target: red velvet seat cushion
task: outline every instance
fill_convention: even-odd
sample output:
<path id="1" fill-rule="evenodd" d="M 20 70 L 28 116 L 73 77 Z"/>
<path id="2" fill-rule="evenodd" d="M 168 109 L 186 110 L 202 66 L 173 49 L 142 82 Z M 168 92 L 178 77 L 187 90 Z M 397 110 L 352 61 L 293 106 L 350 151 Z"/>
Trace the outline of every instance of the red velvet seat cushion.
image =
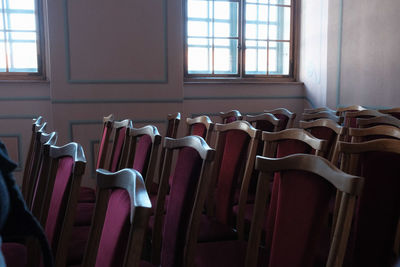
<path id="1" fill-rule="evenodd" d="M 50 244 L 54 249 L 57 244 L 59 232 L 61 231 L 62 224 L 64 217 L 65 212 L 68 189 L 67 187 L 70 181 L 70 177 L 72 172 L 74 161 L 72 157 L 64 157 L 59 159 L 58 166 L 53 189 L 52 195 L 45 227 L 45 232 Z"/>
<path id="2" fill-rule="evenodd" d="M 101 235 L 95 266 L 98 267 L 107 267 L 111 266 L 115 267 L 122 266 L 123 261 L 128 240 L 130 225 L 130 197 L 127 191 L 122 189 L 117 189 L 112 191 L 109 201 Z"/>
<path id="3" fill-rule="evenodd" d="M 93 188 L 85 187 L 80 187 L 79 197 L 78 198 L 78 202 L 83 203 L 94 203 L 96 200 L 96 193 L 94 189 Z"/>
<path id="4" fill-rule="evenodd" d="M 180 149 L 177 161 L 173 175 L 170 197 L 168 204 L 164 222 L 164 223 L 161 258 L 161 265 L 167 267 L 177 267 L 182 265 L 182 251 L 183 251 L 186 238 L 186 233 L 189 221 L 190 215 L 192 211 L 193 205 L 202 163 L 202 161 L 197 151 L 189 147 L 185 147 Z"/>
<path id="5" fill-rule="evenodd" d="M 6 242 L 1 245 L 1 249 L 7 266 L 14 267 L 23 267 L 27 266 L 28 261 L 27 256 L 27 247 L 24 245 L 19 243 L 9 242 L 11 243 Z"/>
<path id="6" fill-rule="evenodd" d="M 77 208 L 75 217 L 74 226 L 86 226 L 91 225 L 92 218 L 94 213 L 95 203 L 77 203 Z"/>
<path id="7" fill-rule="evenodd" d="M 144 136 L 141 136 L 137 145 L 134 158 L 133 169 L 137 170 L 138 171 L 143 175 L 141 176 L 145 176 L 147 169 L 150 157 L 151 148 L 152 142 L 151 137 L 147 135 L 142 135 Z"/>
<path id="8" fill-rule="evenodd" d="M 225 134 L 225 142 L 223 154 L 218 177 L 215 195 L 216 217 L 221 223 L 228 224 L 232 222 L 232 206 L 234 205 L 233 201 L 234 195 L 238 181 L 238 177 L 242 166 L 245 161 L 247 148 L 249 140 L 247 133 L 237 130 L 231 130 Z"/>
<path id="9" fill-rule="evenodd" d="M 205 138 L 206 136 L 206 130 L 207 130 L 205 126 L 203 124 L 199 123 L 196 123 L 192 125 L 192 135 L 197 135 L 203 137 L 201 138 Z"/>
<path id="10" fill-rule="evenodd" d="M 78 265 L 82 263 L 86 245 L 88 241 L 90 226 L 75 226 L 72 231 L 69 244 L 68 243 L 68 248 L 67 265 Z"/>

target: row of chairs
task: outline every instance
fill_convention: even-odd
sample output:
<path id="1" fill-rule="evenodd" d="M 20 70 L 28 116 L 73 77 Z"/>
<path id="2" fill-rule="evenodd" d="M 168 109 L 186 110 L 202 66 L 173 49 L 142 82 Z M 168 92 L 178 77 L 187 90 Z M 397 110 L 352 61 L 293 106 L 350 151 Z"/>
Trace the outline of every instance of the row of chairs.
<path id="1" fill-rule="evenodd" d="M 282 131 L 277 127 L 271 131 L 262 133 L 244 121 L 235 121 L 241 119 L 237 111 L 220 114 L 230 114 L 225 124 L 212 124 L 210 119 L 205 117 L 187 120 L 190 126 L 188 133 L 197 133 L 208 141 L 212 140 L 212 133 L 216 133 L 214 151 L 199 137 L 188 137 L 184 140 L 165 139 L 163 146 L 162 169 L 159 183 L 154 193 L 153 210 L 149 205 L 155 181 L 152 176 L 147 176 L 143 185 L 138 181 L 141 174 L 127 169 L 116 175 L 106 171 L 99 171 L 98 186 L 100 193 L 108 177 L 131 176 L 132 181 L 129 186 L 136 185 L 129 193 L 129 197 L 116 190 L 116 204 L 113 209 L 131 197 L 131 203 L 138 203 L 137 210 L 145 210 L 131 217 L 131 235 L 125 235 L 128 246 L 121 245 L 118 237 L 116 246 L 104 245 L 115 236 L 115 225 L 112 219 L 107 229 L 107 218 L 116 218 L 121 214 L 131 214 L 135 205 L 128 203 L 126 212 L 119 212 L 117 207 L 114 216 L 110 208 L 113 204 L 107 203 L 105 195 L 96 207 L 94 222 L 105 226 L 92 225 L 88 248 L 92 255 L 85 257 L 84 266 L 94 266 L 94 263 L 126 259 L 125 263 L 149 264 L 144 262 L 138 263 L 142 246 L 148 230 L 152 228 L 151 239 L 152 263 L 172 266 L 213 265 L 226 264 L 229 257 L 218 257 L 222 248 L 239 249 L 232 252 L 240 258 L 231 257 L 236 265 L 240 266 L 244 263 L 254 265 L 262 232 L 267 238 L 261 243 L 264 250 L 258 258 L 264 260 L 266 266 L 294 266 L 284 264 L 283 259 L 290 260 L 292 264 L 301 259 L 314 260 L 312 245 L 299 242 L 285 248 L 297 253 L 301 247 L 308 256 L 298 254 L 297 257 L 282 257 L 285 235 L 278 234 L 287 231 L 297 234 L 303 229 L 290 229 L 278 222 L 291 214 L 281 213 L 282 205 L 293 209 L 293 203 L 301 203 L 302 198 L 295 199 L 297 191 L 290 193 L 293 199 L 285 200 L 281 199 L 294 184 L 283 186 L 284 182 L 294 178 L 281 178 L 302 176 L 297 173 L 272 177 L 269 173 L 283 169 L 278 160 L 271 160 L 260 157 L 256 160 L 256 155 L 281 157 L 298 152 L 333 157 L 334 152 L 325 153 L 331 147 L 326 140 L 320 140 L 301 129 L 289 129 Z M 349 229 L 350 212 L 345 211 L 354 207 L 354 199 L 361 191 L 361 178 L 343 174 L 322 159 L 304 155 L 293 157 L 310 172 L 312 165 L 324 170 L 312 170 L 320 176 L 327 175 L 331 171 L 332 176 L 342 178 L 326 178 L 345 193 L 342 198 L 338 197 L 337 206 L 344 208 L 334 210 L 335 223 L 333 239 L 330 256 L 330 265 L 339 264 L 344 255 L 343 249 Z M 104 138 L 112 133 L 106 125 L 113 125 L 115 134 L 111 151 L 108 161 L 109 170 L 113 172 L 117 169 L 133 166 L 139 154 L 130 154 L 126 151 L 142 151 L 138 147 L 144 146 L 145 141 L 130 139 L 129 134 L 132 130 L 129 123 L 110 122 L 106 118 L 100 150 L 107 151 L 108 142 Z M 184 166 L 171 168 L 173 149 L 180 149 L 176 166 Z M 254 210 L 248 219 L 249 229 L 245 228 L 244 218 L 249 206 Z M 257 179 L 257 173 L 253 174 L 255 161 L 256 169 L 266 172 Z M 268 221 L 277 218 L 274 223 L 263 226 L 265 216 Z M 275 121 L 282 121 L 271 114 L 263 115 Z M 289 166 L 293 159 L 284 159 L 284 165 Z M 303 145 L 296 144 L 294 136 L 298 136 Z M 259 151 L 259 141 L 264 141 L 263 151 Z M 307 226 L 302 215 L 301 218 L 294 218 L 294 222 L 299 219 Z M 148 190 L 150 197 L 147 199 L 143 188 Z M 148 215 L 150 216 L 151 227 L 146 223 Z M 235 204 L 237 204 L 236 225 L 235 224 Z M 322 214 L 330 209 L 321 207 Z M 264 208 L 270 195 L 268 209 Z M 272 165 L 265 170 L 262 164 Z M 253 123 L 261 127 L 258 119 Z M 97 255 L 107 255 L 105 260 Z M 241 242 L 227 241 L 232 238 Z M 125 255 L 120 254 L 126 251 L 131 251 Z M 313 212 L 307 220 L 312 220 Z M 156 173 L 154 166 L 150 169 Z M 118 178 L 123 181 L 129 178 Z M 273 187 L 269 195 L 269 187 Z M 176 123 L 172 128 L 177 129 Z M 305 186 L 300 183 L 299 188 Z M 102 236 L 108 233 L 109 237 Z"/>

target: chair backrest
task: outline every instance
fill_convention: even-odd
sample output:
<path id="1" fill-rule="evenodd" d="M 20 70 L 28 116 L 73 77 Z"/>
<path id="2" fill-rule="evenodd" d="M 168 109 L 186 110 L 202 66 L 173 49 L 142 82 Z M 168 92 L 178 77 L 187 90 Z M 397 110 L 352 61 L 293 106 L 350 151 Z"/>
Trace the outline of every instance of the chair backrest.
<path id="1" fill-rule="evenodd" d="M 174 138 L 176 138 L 179 125 L 181 119 L 181 115 L 180 112 L 176 112 L 178 113 L 168 114 L 167 117 L 167 128 L 166 132 L 165 137 Z"/>
<path id="2" fill-rule="evenodd" d="M 86 165 L 86 161 L 82 146 L 76 143 L 70 143 L 63 146 L 59 147 L 48 144 L 44 145 L 43 162 L 43 170 L 38 180 L 38 185 L 36 191 L 36 197 L 34 201 L 32 211 L 39 215 L 37 218 L 44 228 L 55 257 L 57 266 L 65 266 L 69 242 L 74 222 L 75 215 L 81 181 Z"/>
<path id="3" fill-rule="evenodd" d="M 151 203 L 145 187 L 144 181 L 138 171 L 131 169 L 123 169 L 114 173 L 99 169 L 97 172 L 97 187 L 98 191 L 94 215 L 82 267 L 116 267 L 139 266 L 142 248 L 149 217 L 151 212 Z"/>
<path id="4" fill-rule="evenodd" d="M 357 128 L 358 127 L 357 123 L 357 119 L 360 118 L 369 118 L 382 116 L 383 114 L 376 110 L 362 110 L 360 111 L 346 112 L 344 118 L 344 126 L 353 128 Z"/>
<path id="5" fill-rule="evenodd" d="M 100 141 L 100 145 L 97 159 L 96 168 L 96 169 L 100 168 L 105 169 L 106 167 L 106 162 L 108 147 L 109 144 L 112 131 L 113 121 L 113 114 L 108 115 L 110 116 L 103 117 L 103 129 L 102 136 Z"/>
<path id="6" fill-rule="evenodd" d="M 55 132 L 50 133 L 46 133 L 39 131 L 36 135 L 35 147 L 36 151 L 32 163 L 32 168 L 31 173 L 26 183 L 27 188 L 26 191 L 27 195 L 26 200 L 28 207 L 32 207 L 33 201 L 36 195 L 36 190 L 38 186 L 38 180 L 40 175 L 42 175 L 42 171 L 44 171 L 43 167 L 44 163 L 43 156 L 44 158 L 44 147 L 47 143 L 47 145 L 53 145 L 57 142 L 58 134 Z M 32 213 L 36 216 L 39 214 Z"/>
<path id="7" fill-rule="evenodd" d="M 333 110 L 327 107 L 319 107 L 321 108 L 316 108 L 304 109 L 303 113 L 309 114 L 316 113 L 324 111 L 331 112 L 331 113 L 336 114 L 336 110 Z"/>
<path id="8" fill-rule="evenodd" d="M 248 122 L 254 127 L 259 130 L 263 131 L 274 132 L 279 131 L 284 129 L 283 124 L 283 120 L 279 119 L 272 114 L 270 113 L 261 113 L 263 114 L 253 115 L 246 115 L 244 119 L 244 120 Z"/>
<path id="9" fill-rule="evenodd" d="M 231 111 L 224 112 L 220 112 L 219 115 L 222 121 L 222 124 L 230 123 L 238 120 L 242 120 L 244 118 L 238 110 L 229 110 Z"/>
<path id="10" fill-rule="evenodd" d="M 339 155 L 341 155 L 341 169 L 348 173 L 360 175 L 365 178 L 364 188 L 358 203 L 352 230 L 351 244 L 349 242 L 348 256 L 349 266 L 391 266 L 393 247 L 398 222 L 400 215 L 400 181 L 399 177 L 400 169 L 400 140 L 390 139 L 378 139 L 366 142 L 356 143 L 338 142 L 337 149 L 334 158 L 334 162 L 338 161 Z"/>
<path id="11" fill-rule="evenodd" d="M 270 113 L 274 115 L 276 117 L 281 120 L 283 120 L 282 126 L 284 130 L 285 129 L 292 128 L 294 124 L 294 121 L 296 117 L 296 113 L 294 113 L 285 108 L 276 108 L 278 109 L 268 110 L 264 110 L 265 113 Z"/>
<path id="12" fill-rule="evenodd" d="M 35 161 L 35 157 L 39 156 L 38 146 L 36 142 L 36 138 L 37 132 L 44 132 L 45 129 L 47 124 L 46 122 L 43 122 L 43 119 L 40 115 L 37 119 L 33 119 L 31 137 L 29 146 L 26 157 L 24 168 L 22 184 L 22 193 L 24 197 L 25 201 L 27 198 L 27 192 L 30 185 L 29 186 L 30 177 L 32 173 L 32 169 L 35 168 L 32 163 Z"/>
<path id="13" fill-rule="evenodd" d="M 127 139 L 125 142 L 124 147 L 121 158 L 119 169 L 126 168 L 132 168 L 140 172 L 142 176 L 145 181 L 146 187 L 149 191 L 149 186 L 151 186 L 153 181 L 158 153 L 159 146 L 162 138 L 158 131 L 156 127 L 152 125 L 148 125 L 141 128 L 129 128 Z"/>
<path id="14" fill-rule="evenodd" d="M 187 129 L 186 135 L 196 135 L 200 136 L 209 144 L 211 139 L 212 133 L 213 127 L 214 129 L 214 124 L 208 116 L 200 116 L 193 118 L 188 118 L 186 119 Z"/>
<path id="15" fill-rule="evenodd" d="M 231 224 L 233 219 L 232 208 L 234 200 L 234 194 L 238 185 L 240 188 L 240 197 L 247 198 L 247 194 L 256 154 L 261 132 L 253 127 L 246 121 L 236 121 L 229 124 L 216 124 L 214 128 L 216 132 L 216 158 L 213 164 L 213 172 L 210 184 L 209 195 L 207 206 L 207 211 L 210 216 L 215 216 L 218 221 L 225 224 Z"/>
<path id="16" fill-rule="evenodd" d="M 210 167 L 215 155 L 215 150 L 211 149 L 201 136 L 187 136 L 179 139 L 174 139 L 166 138 L 164 142 L 164 146 L 166 150 L 164 164 L 160 184 L 160 189 L 158 194 L 155 215 L 155 220 L 153 230 L 152 255 L 153 263 L 157 262 L 161 255 L 161 266 L 186 266 L 186 254 L 191 253 L 197 241 L 196 231 L 204 205 L 205 198 L 207 194 Z M 169 199 L 164 221 L 164 227 L 161 223 L 164 216 L 164 205 L 168 187 L 169 176 L 172 176 L 172 183 L 169 195 Z M 173 151 L 179 151 L 174 169 L 172 165 Z M 171 169 L 175 171 L 171 174 Z"/>
<path id="17" fill-rule="evenodd" d="M 356 122 L 357 126 L 360 128 L 366 128 L 375 126 L 380 125 L 389 125 L 394 126 L 398 128 L 400 128 L 400 120 L 393 116 L 389 115 L 384 115 L 382 116 L 375 117 L 369 118 L 358 118 Z"/>
<path id="18" fill-rule="evenodd" d="M 387 138 L 400 139 L 400 128 L 388 125 L 377 125 L 379 126 L 375 126 L 367 128 L 349 128 L 348 131 L 348 135 L 350 136 L 351 140 L 352 143 L 356 143 L 360 142 L 369 141 L 376 139 Z"/>
<path id="19" fill-rule="evenodd" d="M 274 157 L 279 158 L 290 155 L 300 153 L 306 154 L 325 155 L 327 150 L 327 141 L 319 139 L 313 136 L 308 132 L 302 129 L 291 128 L 278 132 L 272 133 L 266 132 L 262 132 L 262 136 L 261 138 L 264 143 L 263 150 L 263 156 Z M 273 182 L 271 193 L 271 204 L 270 204 L 268 220 L 266 228 L 268 233 L 268 229 L 273 229 L 275 213 L 278 203 L 279 173 L 277 174 Z M 243 238 L 243 233 L 245 218 L 245 213 L 247 198 L 246 191 L 241 190 L 240 194 L 237 221 L 237 226 L 239 238 Z M 248 184 L 247 180 L 242 184 Z M 271 235 L 266 236 L 271 238 Z"/>
<path id="20" fill-rule="evenodd" d="M 341 123 L 341 121 L 340 117 L 335 115 L 334 113 L 327 111 L 319 111 L 321 112 L 311 113 L 303 113 L 302 116 L 304 121 L 310 121 L 325 118 L 325 119 L 329 119 L 337 123 Z"/>
<path id="21" fill-rule="evenodd" d="M 319 119 L 312 121 L 299 121 L 299 128 L 307 130 L 314 136 L 320 139 L 327 140 L 328 154 L 327 152 L 326 157 L 329 161 L 331 159 L 334 152 L 334 149 L 337 141 L 342 141 L 346 133 L 346 128 L 329 119 Z"/>
<path id="22" fill-rule="evenodd" d="M 344 117 L 345 113 L 348 112 L 353 112 L 357 111 L 368 110 L 362 106 L 358 105 L 350 105 L 352 106 L 342 107 L 337 108 L 336 113 L 337 116 Z"/>
<path id="23" fill-rule="evenodd" d="M 400 107 L 394 107 L 396 108 L 385 109 L 377 110 L 380 112 L 385 114 L 389 114 L 397 118 L 398 119 L 400 119 Z"/>
<path id="24" fill-rule="evenodd" d="M 121 160 L 122 152 L 124 145 L 125 142 L 127 138 L 126 137 L 129 131 L 129 128 L 132 128 L 132 122 L 129 118 L 125 120 L 121 121 L 114 121 L 112 127 L 114 131 L 114 135 L 111 154 L 109 167 L 108 170 L 112 172 L 118 171 L 119 163 Z"/>
<path id="25" fill-rule="evenodd" d="M 280 173 L 279 199 L 271 243 L 266 245 L 270 248 L 269 262 L 268 266 L 272 267 L 279 266 L 312 266 L 318 253 L 318 247 L 321 243 L 320 233 L 323 229 L 329 226 L 323 222 L 327 221 L 330 196 L 337 190 L 343 193 L 340 209 L 340 215 L 337 220 L 326 266 L 341 266 L 346 248 L 354 206 L 356 196 L 360 194 L 363 184 L 363 178 L 346 174 L 335 167 L 325 159 L 312 155 L 297 154 L 278 159 L 257 156 L 255 169 L 260 171 L 253 216 L 248 244 L 246 252 L 246 266 L 257 266 L 257 261 L 262 229 L 265 219 L 270 181 L 276 173 Z"/>

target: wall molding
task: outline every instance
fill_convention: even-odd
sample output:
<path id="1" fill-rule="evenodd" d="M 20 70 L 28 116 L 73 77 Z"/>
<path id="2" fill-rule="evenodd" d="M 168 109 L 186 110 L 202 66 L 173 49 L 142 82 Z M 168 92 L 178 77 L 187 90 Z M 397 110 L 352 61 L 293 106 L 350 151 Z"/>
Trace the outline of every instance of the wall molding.
<path id="1" fill-rule="evenodd" d="M 162 0 L 163 24 L 164 45 L 163 49 L 164 53 L 163 64 L 164 70 L 163 77 L 160 79 L 151 80 L 147 79 L 93 79 L 73 79 L 71 76 L 71 68 L 70 37 L 68 3 L 69 0 L 63 0 L 64 30 L 65 53 L 66 65 L 66 78 L 68 83 L 73 84 L 127 84 L 146 83 L 161 84 L 168 83 L 168 19 L 167 4 L 167 0 Z"/>
<path id="2" fill-rule="evenodd" d="M 6 97 L 4 98 L 0 98 L 0 101 L 49 101 L 52 99 L 49 97 Z"/>
<path id="3" fill-rule="evenodd" d="M 175 98 L 157 99 L 153 99 L 149 98 L 147 99 L 66 99 L 52 100 L 53 105 L 54 104 L 105 104 L 124 103 L 182 103 L 184 99 Z"/>

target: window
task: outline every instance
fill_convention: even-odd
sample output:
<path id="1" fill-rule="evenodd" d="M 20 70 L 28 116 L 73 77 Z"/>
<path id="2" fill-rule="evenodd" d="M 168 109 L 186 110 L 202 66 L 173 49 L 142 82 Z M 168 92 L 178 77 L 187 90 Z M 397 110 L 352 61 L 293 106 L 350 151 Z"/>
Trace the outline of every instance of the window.
<path id="1" fill-rule="evenodd" d="M 43 70 L 42 47 L 40 23 L 39 18 L 39 0 L 0 0 L 0 79 L 41 79 L 43 76 Z"/>
<path id="2" fill-rule="evenodd" d="M 186 0 L 185 15 L 185 77 L 216 77 L 249 78 L 293 78 L 294 58 L 294 0 Z"/>

